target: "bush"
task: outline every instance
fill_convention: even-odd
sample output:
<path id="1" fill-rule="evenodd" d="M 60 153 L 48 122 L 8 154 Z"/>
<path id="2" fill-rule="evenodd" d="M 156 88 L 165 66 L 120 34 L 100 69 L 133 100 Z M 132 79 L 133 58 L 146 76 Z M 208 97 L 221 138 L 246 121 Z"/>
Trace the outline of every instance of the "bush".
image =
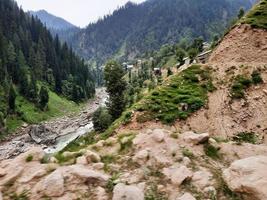
<path id="1" fill-rule="evenodd" d="M 245 89 L 246 89 L 251 85 L 252 81 L 244 76 L 240 75 L 238 75 L 235 79 L 234 83 L 231 89 L 231 92 L 232 98 L 239 99 L 244 98 L 245 96 Z"/>
<path id="2" fill-rule="evenodd" d="M 256 144 L 258 139 L 257 135 L 253 132 L 243 132 L 239 133 L 233 137 L 233 140 L 236 142 L 240 143 L 244 142 L 249 143 Z"/>
<path id="3" fill-rule="evenodd" d="M 259 71 L 258 70 L 254 70 L 251 76 L 252 78 L 253 85 L 254 84 L 259 84 L 263 83 L 263 80 Z"/>
<path id="4" fill-rule="evenodd" d="M 104 131 L 111 125 L 112 121 L 112 117 L 108 112 L 106 108 L 100 107 L 94 112 L 93 117 L 92 121 L 93 120 L 94 129 L 97 131 Z"/>
<path id="5" fill-rule="evenodd" d="M 221 157 L 221 155 L 219 153 L 219 149 L 208 143 L 207 143 L 205 144 L 204 145 L 204 151 L 207 156 L 215 160 L 220 159 Z"/>

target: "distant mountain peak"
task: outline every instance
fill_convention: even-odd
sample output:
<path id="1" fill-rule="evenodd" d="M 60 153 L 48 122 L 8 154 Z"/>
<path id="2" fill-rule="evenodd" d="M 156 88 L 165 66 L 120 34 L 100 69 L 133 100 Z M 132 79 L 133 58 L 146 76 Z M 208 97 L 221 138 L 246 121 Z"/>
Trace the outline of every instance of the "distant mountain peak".
<path id="1" fill-rule="evenodd" d="M 41 20 L 41 22 L 47 26 L 47 28 L 55 30 L 66 30 L 74 28 L 78 28 L 77 27 L 66 20 L 62 18 L 56 16 L 43 9 L 42 10 L 36 11 L 29 11 L 30 14 L 37 17 Z"/>

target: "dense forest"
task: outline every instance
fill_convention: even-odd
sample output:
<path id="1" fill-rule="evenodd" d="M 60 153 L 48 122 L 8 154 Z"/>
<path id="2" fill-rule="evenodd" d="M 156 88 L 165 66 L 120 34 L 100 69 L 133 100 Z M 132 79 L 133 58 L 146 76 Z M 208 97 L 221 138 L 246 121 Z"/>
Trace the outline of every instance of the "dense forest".
<path id="1" fill-rule="evenodd" d="M 80 58 L 76 56 L 72 49 L 65 43 L 61 44 L 58 37 L 53 37 L 46 27 L 42 24 L 40 20 L 25 13 L 22 9 L 18 7 L 15 1 L 11 0 L 1 0 L 0 3 L 0 132 L 3 127 L 5 119 L 9 114 L 16 114 L 16 107 L 15 102 L 16 96 L 22 96 L 29 101 L 35 104 L 38 109 L 46 109 L 47 103 L 49 98 L 48 93 L 50 90 L 71 100 L 78 102 L 93 96 L 95 91 L 92 75 L 88 68 Z"/>
<path id="2" fill-rule="evenodd" d="M 133 58 L 147 51 L 158 50 L 163 44 L 173 44 L 179 42 L 187 42 L 193 39 L 201 36 L 206 40 L 211 40 L 215 35 L 222 34 L 231 21 L 237 14 L 239 9 L 243 7 L 246 9 L 250 8 L 255 1 L 247 0 L 156 0 L 148 0 L 141 4 L 128 3 L 124 6 L 115 11 L 110 15 L 104 17 L 97 22 L 88 25 L 88 27 L 79 31 L 69 38 L 65 37 L 68 43 L 74 48 L 77 53 L 93 63 L 101 64 L 111 57 L 121 60 Z"/>

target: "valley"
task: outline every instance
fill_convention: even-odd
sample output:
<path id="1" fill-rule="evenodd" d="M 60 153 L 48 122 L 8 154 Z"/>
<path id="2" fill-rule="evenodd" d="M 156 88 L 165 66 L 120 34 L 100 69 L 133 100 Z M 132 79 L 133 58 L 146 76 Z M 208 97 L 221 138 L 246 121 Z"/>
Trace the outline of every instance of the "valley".
<path id="1" fill-rule="evenodd" d="M 2 0 L 0 4 L 0 65 L 0 160 L 0 200 L 263 200 L 267 200 L 267 28 L 267 0 L 149 0 L 139 3 L 129 2 L 84 28 L 77 28 L 62 18 L 51 15 L 48 11 L 33 11 L 26 13 L 12 0 Z M 69 12 L 77 6 L 94 6 L 93 0 L 89 3 L 73 2 Z M 67 2 L 64 9 L 68 10 Z M 55 5 L 47 2 L 51 6 Z"/>
<path id="2" fill-rule="evenodd" d="M 6 141 L 0 143 L 0 160 L 7 159 L 11 158 L 18 155 L 22 153 L 26 150 L 32 147 L 40 147 L 45 150 L 46 153 L 55 153 L 62 150 L 66 146 L 71 142 L 72 142 L 79 137 L 93 130 L 93 125 L 91 119 L 92 115 L 99 106 L 104 106 L 107 99 L 107 95 L 104 88 L 100 88 L 96 90 L 96 94 L 95 98 L 86 103 L 79 112 L 76 112 L 67 116 L 62 117 L 58 118 L 42 123 L 38 125 L 29 125 L 18 130 L 17 129 L 18 135 L 13 135 Z"/>

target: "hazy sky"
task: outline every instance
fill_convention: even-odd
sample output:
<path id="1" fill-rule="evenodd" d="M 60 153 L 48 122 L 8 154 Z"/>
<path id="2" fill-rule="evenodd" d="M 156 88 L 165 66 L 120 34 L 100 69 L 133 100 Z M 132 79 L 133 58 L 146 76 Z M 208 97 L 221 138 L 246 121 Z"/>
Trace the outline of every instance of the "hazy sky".
<path id="1" fill-rule="evenodd" d="M 119 6 L 123 5 L 130 0 L 16 0 L 21 7 L 26 11 L 31 10 L 37 11 L 36 10 L 44 9 L 50 13 L 63 18 L 77 26 L 83 27 L 89 24 L 89 22 L 94 22 L 100 17 L 113 11 Z M 131 1 L 139 3 L 146 0 L 133 0 Z"/>

